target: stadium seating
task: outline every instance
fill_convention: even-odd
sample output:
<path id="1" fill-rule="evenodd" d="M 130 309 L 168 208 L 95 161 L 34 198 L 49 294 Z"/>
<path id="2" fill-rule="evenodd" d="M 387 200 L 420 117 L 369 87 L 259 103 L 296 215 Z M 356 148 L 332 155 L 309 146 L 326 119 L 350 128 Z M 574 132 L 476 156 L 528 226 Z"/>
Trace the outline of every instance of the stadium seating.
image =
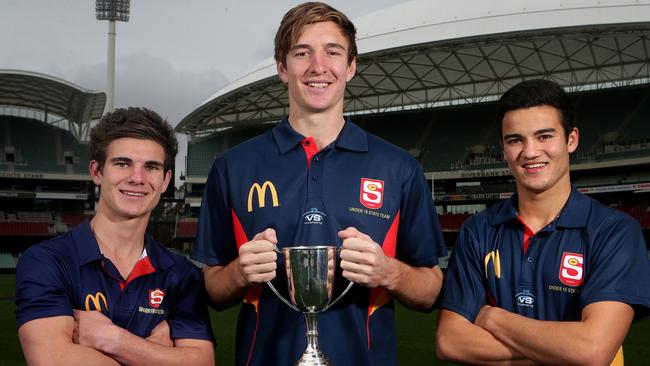
<path id="1" fill-rule="evenodd" d="M 462 225 L 471 215 L 468 213 L 462 213 L 460 214 L 449 214 L 439 215 L 440 223 L 443 231 L 459 231 Z"/>
<path id="2" fill-rule="evenodd" d="M 60 222 L 69 226 L 74 226 L 82 222 L 86 217 L 84 214 L 75 212 L 63 212 L 59 215 L 60 217 Z"/>
<path id="3" fill-rule="evenodd" d="M 207 176 L 211 167 L 215 157 L 224 151 L 242 142 L 260 134 L 274 126 L 269 124 L 260 126 L 250 126 L 247 128 L 233 128 L 214 135 L 188 142 L 188 146 L 186 170 L 186 176 L 190 177 L 194 176 L 203 177 Z"/>
<path id="4" fill-rule="evenodd" d="M 0 222 L 0 235 L 23 236 L 50 236 L 56 233 L 50 224 L 41 222 Z"/>
<path id="5" fill-rule="evenodd" d="M 197 231 L 198 219 L 187 218 L 185 219 L 179 219 L 176 224 L 175 237 L 178 238 L 194 238 Z"/>
<path id="6" fill-rule="evenodd" d="M 87 145 L 77 142 L 70 132 L 33 119 L 8 116 L 0 116 L 0 130 L 5 135 L 2 139 L 4 145 L 14 147 L 15 171 L 24 171 L 48 173 L 85 173 L 87 169 L 88 153 Z M 7 170 L 7 164 L 0 164 L 0 170 Z M 65 156 L 66 151 L 69 160 L 66 164 Z M 4 155 L 0 160 L 5 161 Z"/>
<path id="7" fill-rule="evenodd" d="M 15 269 L 16 265 L 16 263 L 11 253 L 4 251 L 0 251 L 0 269 Z"/>
<path id="8" fill-rule="evenodd" d="M 431 113 L 407 112 L 389 114 L 369 117 L 365 116 L 354 116 L 352 120 L 366 131 L 390 141 L 394 144 L 401 147 L 406 150 L 414 149 L 421 150 L 421 140 L 431 122 Z"/>

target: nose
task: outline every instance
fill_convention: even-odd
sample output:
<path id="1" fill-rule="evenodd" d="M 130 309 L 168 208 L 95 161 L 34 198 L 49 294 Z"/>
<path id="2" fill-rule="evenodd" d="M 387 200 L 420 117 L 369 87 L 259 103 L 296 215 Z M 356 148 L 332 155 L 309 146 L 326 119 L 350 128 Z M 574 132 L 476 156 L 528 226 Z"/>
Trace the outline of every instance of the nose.
<path id="1" fill-rule="evenodd" d="M 135 164 L 132 169 L 129 178 L 129 183 L 136 184 L 141 184 L 144 182 L 145 176 L 145 171 L 144 166 L 142 166 Z"/>
<path id="2" fill-rule="evenodd" d="M 539 154 L 539 147 L 536 139 L 529 139 L 524 142 L 522 149 L 522 156 L 525 158 L 530 159 L 535 158 L 540 155 Z"/>
<path id="3" fill-rule="evenodd" d="M 310 60 L 310 67 L 309 69 L 310 73 L 315 74 L 320 74 L 324 73 L 326 69 L 325 64 L 326 61 L 324 55 L 319 52 L 314 52 L 311 57 Z"/>

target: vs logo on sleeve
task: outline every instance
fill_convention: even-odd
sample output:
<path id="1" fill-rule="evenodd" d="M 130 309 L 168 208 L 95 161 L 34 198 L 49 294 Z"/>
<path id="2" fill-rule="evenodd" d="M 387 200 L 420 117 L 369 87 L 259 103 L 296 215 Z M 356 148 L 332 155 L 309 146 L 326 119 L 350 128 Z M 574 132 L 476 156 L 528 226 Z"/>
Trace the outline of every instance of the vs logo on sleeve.
<path id="1" fill-rule="evenodd" d="M 361 178 L 360 197 L 360 203 L 364 206 L 371 209 L 378 209 L 382 207 L 383 202 L 384 182 L 380 180 L 365 178 Z"/>
<path id="2" fill-rule="evenodd" d="M 568 286 L 575 287 L 579 286 L 583 280 L 584 269 L 583 271 L 583 255 L 574 253 L 564 252 L 562 258 L 561 266 L 560 267 L 559 278 L 562 283 Z"/>

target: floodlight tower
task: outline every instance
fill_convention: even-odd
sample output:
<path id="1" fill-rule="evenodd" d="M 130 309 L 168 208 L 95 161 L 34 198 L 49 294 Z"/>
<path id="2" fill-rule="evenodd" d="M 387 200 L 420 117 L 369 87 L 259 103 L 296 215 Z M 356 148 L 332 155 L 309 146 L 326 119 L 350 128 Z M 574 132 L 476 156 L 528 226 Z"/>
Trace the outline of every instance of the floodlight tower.
<path id="1" fill-rule="evenodd" d="M 108 44 L 107 67 L 107 81 L 106 85 L 107 99 L 105 111 L 109 112 L 113 111 L 114 107 L 115 53 L 116 21 L 128 22 L 130 10 L 130 0 L 96 0 L 96 20 L 108 20 L 109 29 L 108 32 Z"/>

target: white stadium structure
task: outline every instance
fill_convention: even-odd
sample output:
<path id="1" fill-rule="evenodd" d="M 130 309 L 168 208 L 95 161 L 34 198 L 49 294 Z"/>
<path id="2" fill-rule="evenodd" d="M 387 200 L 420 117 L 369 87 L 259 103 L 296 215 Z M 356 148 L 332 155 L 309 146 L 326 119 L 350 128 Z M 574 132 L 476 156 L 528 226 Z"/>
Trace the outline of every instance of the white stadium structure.
<path id="1" fill-rule="evenodd" d="M 638 217 L 647 232 L 649 227 L 650 155 L 650 1 L 619 0 L 615 1 L 470 1 L 442 2 L 421 0 L 407 2 L 373 13 L 356 20 L 359 53 L 356 76 L 348 83 L 344 112 L 365 129 L 404 148 L 420 161 L 429 180 L 450 246 L 464 218 L 511 194 L 513 183 L 501 157 L 495 130 L 494 105 L 497 98 L 511 86 L 525 79 L 544 78 L 557 82 L 569 92 L 575 103 L 577 124 L 581 129 L 581 146 L 572 159 L 572 177 L 577 188 Z M 198 211 L 204 183 L 213 159 L 227 148 L 270 128 L 288 111 L 288 92 L 277 76 L 275 62 L 270 58 L 260 65 L 214 94 L 181 121 L 176 130 L 189 136 L 186 172 L 186 201 L 194 217 Z M 196 221 L 196 217 L 186 219 L 189 226 Z"/>
<path id="2" fill-rule="evenodd" d="M 509 195 L 514 186 L 500 155 L 494 120 L 494 102 L 507 88 L 524 79 L 547 78 L 556 81 L 570 92 L 576 107 L 576 121 L 581 130 L 581 145 L 572 158 L 572 176 L 575 186 L 602 201 L 633 214 L 641 222 L 647 237 L 650 230 L 650 21 L 650 0 L 500 1 L 462 2 L 410 1 L 356 19 L 359 53 L 357 72 L 346 90 L 345 112 L 361 127 L 407 150 L 422 164 L 431 186 L 449 247 L 465 218 Z M 87 146 L 84 141 L 92 121 L 102 115 L 106 94 L 88 90 L 52 76 L 16 70 L 0 70 L 0 222 L 0 238 L 11 245 L 0 249 L 0 268 L 10 268 L 23 247 L 66 230 L 93 212 L 96 192 L 87 174 Z M 184 193 L 181 204 L 154 215 L 154 228 L 162 241 L 187 251 L 192 244 L 205 181 L 214 157 L 233 145 L 271 128 L 288 110 L 287 92 L 276 74 L 275 63 L 271 58 L 219 91 L 183 119 L 176 130 L 189 136 Z"/>

